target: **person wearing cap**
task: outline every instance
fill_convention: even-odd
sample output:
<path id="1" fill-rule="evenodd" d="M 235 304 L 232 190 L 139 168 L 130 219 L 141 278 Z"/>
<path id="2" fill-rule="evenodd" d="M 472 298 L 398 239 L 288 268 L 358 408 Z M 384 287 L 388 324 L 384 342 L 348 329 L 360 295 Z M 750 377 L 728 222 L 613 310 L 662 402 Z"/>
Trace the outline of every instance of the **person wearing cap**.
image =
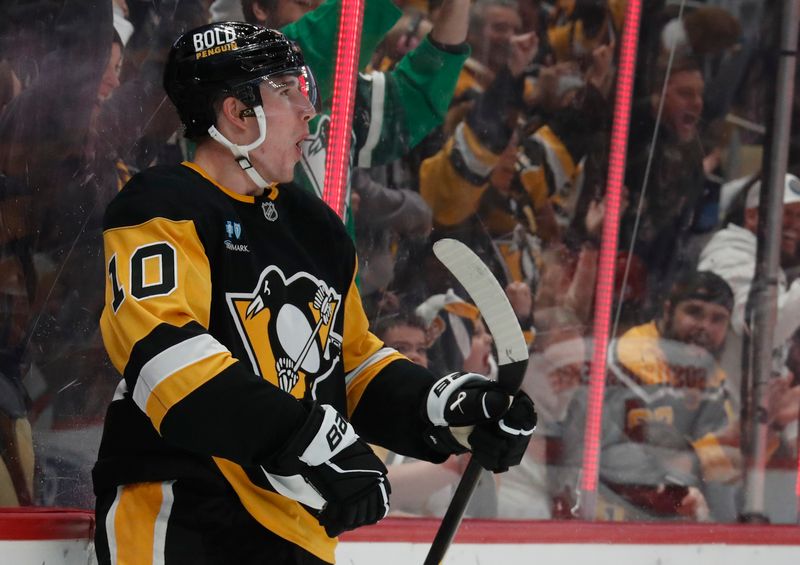
<path id="1" fill-rule="evenodd" d="M 745 311 L 756 267 L 757 245 L 758 207 L 761 183 L 756 181 L 749 189 L 746 196 L 742 225 L 731 223 L 715 234 L 701 252 L 698 265 L 698 270 L 710 270 L 727 281 L 734 293 L 734 304 L 731 317 L 732 328 L 725 345 L 721 363 L 730 377 L 729 387 L 735 404 L 739 402 L 742 365 L 742 353 L 743 337 L 747 328 Z M 783 269 L 796 260 L 800 238 L 800 179 L 787 173 L 784 184 L 781 253 L 781 268 L 778 273 L 777 304 L 777 316 L 774 331 L 774 347 L 783 348 L 800 324 L 800 280 L 796 280 L 790 285 Z"/>
<path id="2" fill-rule="evenodd" d="M 732 516 L 733 490 L 725 486 L 740 475 L 739 449 L 728 440 L 734 417 L 724 384 L 726 376 L 719 364 L 718 357 L 726 336 L 734 300 L 732 290 L 723 279 L 708 271 L 686 271 L 676 278 L 657 318 L 628 331 L 611 345 L 612 356 L 603 407 L 599 502 L 596 517 L 608 520 L 721 520 Z M 568 409 L 564 427 L 565 464 L 575 472 L 581 466 L 587 396 L 585 389 L 578 389 Z M 715 501 L 709 512 L 710 494 Z"/>

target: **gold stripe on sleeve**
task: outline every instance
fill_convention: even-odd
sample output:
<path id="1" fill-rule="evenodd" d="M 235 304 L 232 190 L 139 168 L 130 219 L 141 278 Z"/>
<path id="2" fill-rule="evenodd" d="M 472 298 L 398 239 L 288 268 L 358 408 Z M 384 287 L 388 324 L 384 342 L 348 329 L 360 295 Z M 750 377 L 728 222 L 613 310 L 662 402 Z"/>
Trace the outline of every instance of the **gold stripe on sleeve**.
<path id="1" fill-rule="evenodd" d="M 359 292 L 355 282 L 356 278 L 356 272 L 354 272 L 345 300 L 344 309 L 344 320 L 342 354 L 344 371 L 348 373 L 360 365 L 383 347 L 383 343 L 369 331 L 369 323 L 363 308 Z"/>
<path id="2" fill-rule="evenodd" d="M 120 372 L 124 371 L 133 347 L 159 325 L 165 323 L 181 327 L 194 320 L 207 329 L 210 317 L 211 286 L 209 262 L 192 220 L 175 221 L 162 218 L 155 218 L 139 225 L 107 230 L 104 234 L 106 269 L 106 304 L 100 322 L 103 338 L 111 360 Z M 175 252 L 175 287 L 167 294 L 137 300 L 131 293 L 131 266 L 138 249 L 164 242 Z M 161 263 L 144 261 L 141 266 L 150 278 L 144 282 L 152 281 L 152 267 Z M 120 296 L 120 290 L 125 296 L 114 311 L 114 298 Z M 115 275 L 113 281 L 109 272 L 113 264 Z"/>
<path id="3" fill-rule="evenodd" d="M 348 375 L 358 369 L 358 375 L 347 383 L 347 393 L 348 415 L 352 415 L 368 384 L 380 371 L 384 367 L 394 360 L 406 358 L 397 352 L 386 355 L 377 355 L 383 348 L 383 342 L 370 332 L 367 318 L 364 312 L 359 292 L 355 283 L 356 274 L 355 272 L 345 299 L 345 310 L 342 354 L 344 370 Z M 375 362 L 365 367 L 360 367 L 374 355 Z"/>
<path id="4" fill-rule="evenodd" d="M 145 411 L 156 429 L 160 432 L 161 423 L 169 410 L 192 392 L 236 362 L 229 352 L 221 352 L 213 355 L 173 373 L 159 383 L 150 393 L 145 404 Z M 141 375 L 137 387 L 137 389 L 142 381 Z"/>
<path id="5" fill-rule="evenodd" d="M 351 417 L 371 381 L 380 373 L 382 369 L 392 362 L 399 359 L 407 359 L 403 355 L 398 352 L 394 352 L 384 356 L 367 368 L 363 370 L 351 381 L 347 384 L 347 402 L 348 418 Z"/>

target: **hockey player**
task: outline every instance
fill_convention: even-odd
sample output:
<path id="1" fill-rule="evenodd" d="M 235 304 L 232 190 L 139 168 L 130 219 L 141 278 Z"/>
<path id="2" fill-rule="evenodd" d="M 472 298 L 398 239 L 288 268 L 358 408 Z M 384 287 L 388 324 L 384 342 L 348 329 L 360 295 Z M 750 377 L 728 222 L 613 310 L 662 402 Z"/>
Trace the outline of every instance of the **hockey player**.
<path id="1" fill-rule="evenodd" d="M 478 374 L 453 374 L 439 379 L 382 343 L 369 331 L 355 283 L 356 254 L 340 220 L 320 199 L 302 190 L 275 184 L 290 181 L 315 110 L 316 87 L 299 49 L 278 31 L 230 22 L 202 26 L 179 37 L 167 61 L 164 85 L 186 128 L 186 135 L 199 143 L 194 161 L 136 174 L 110 205 L 105 215 L 106 305 L 100 324 L 107 351 L 123 378 L 109 408 L 94 478 L 97 501 L 97 551 L 100 564 L 155 559 L 166 564 L 333 563 L 337 534 L 382 519 L 388 510 L 390 489 L 385 468 L 366 442 L 434 463 L 469 449 L 485 468 L 499 472 L 519 462 L 536 419 L 531 400 L 523 394 L 510 398 Z"/>

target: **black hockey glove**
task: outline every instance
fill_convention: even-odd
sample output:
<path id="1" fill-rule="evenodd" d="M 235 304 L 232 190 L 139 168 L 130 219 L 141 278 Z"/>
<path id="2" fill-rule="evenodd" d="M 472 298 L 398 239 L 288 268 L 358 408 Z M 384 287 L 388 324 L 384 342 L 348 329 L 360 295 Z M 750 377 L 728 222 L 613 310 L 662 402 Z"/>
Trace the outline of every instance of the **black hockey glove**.
<path id="1" fill-rule="evenodd" d="M 537 417 L 532 400 L 526 393 L 519 391 L 515 396 L 510 407 L 500 420 L 496 422 L 487 422 L 476 425 L 469 437 L 469 441 L 473 455 L 483 468 L 497 472 L 504 472 L 520 463 L 529 443 L 537 422 Z"/>
<path id="2" fill-rule="evenodd" d="M 331 538 L 345 531 L 375 523 L 385 517 L 389 509 L 389 496 L 391 489 L 386 476 L 387 469 L 366 443 L 360 439 L 349 422 L 331 406 L 314 404 L 306 422 L 276 459 L 279 467 L 301 475 L 325 501 L 316 517 Z M 300 462 L 293 465 L 291 461 Z"/>
<path id="3" fill-rule="evenodd" d="M 431 425 L 426 432 L 426 440 L 431 447 L 444 454 L 471 452 L 484 469 L 501 472 L 520 462 L 529 442 L 536 423 L 536 414 L 531 399 L 522 391 L 512 397 L 502 390 L 496 382 L 476 373 L 452 373 L 436 381 L 429 391 L 423 409 L 424 413 Z"/>

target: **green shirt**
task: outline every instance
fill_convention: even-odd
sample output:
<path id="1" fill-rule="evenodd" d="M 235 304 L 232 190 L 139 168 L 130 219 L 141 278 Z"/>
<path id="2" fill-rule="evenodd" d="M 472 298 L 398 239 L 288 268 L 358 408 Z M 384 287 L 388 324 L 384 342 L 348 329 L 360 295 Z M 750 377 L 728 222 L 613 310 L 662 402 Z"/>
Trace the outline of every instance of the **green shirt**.
<path id="1" fill-rule="evenodd" d="M 361 167 L 369 167 L 388 163 L 404 155 L 444 120 L 460 70 L 469 52 L 455 54 L 438 49 L 426 38 L 389 72 L 358 73 L 351 145 L 351 165 Z M 316 78 L 323 102 L 323 111 L 310 123 L 310 139 L 303 147 L 303 156 L 295 171 L 295 183 L 323 198 L 324 192 L 324 177 L 330 121 L 330 102 L 333 89 L 336 37 L 338 31 L 340 0 L 328 0 L 325 4 L 284 28 L 284 33 L 299 44 Z M 371 0 L 366 6 L 362 28 L 360 68 L 369 60 L 377 44 L 400 16 L 400 12 L 390 0 Z M 348 181 L 346 201 L 350 200 L 350 186 Z"/>

